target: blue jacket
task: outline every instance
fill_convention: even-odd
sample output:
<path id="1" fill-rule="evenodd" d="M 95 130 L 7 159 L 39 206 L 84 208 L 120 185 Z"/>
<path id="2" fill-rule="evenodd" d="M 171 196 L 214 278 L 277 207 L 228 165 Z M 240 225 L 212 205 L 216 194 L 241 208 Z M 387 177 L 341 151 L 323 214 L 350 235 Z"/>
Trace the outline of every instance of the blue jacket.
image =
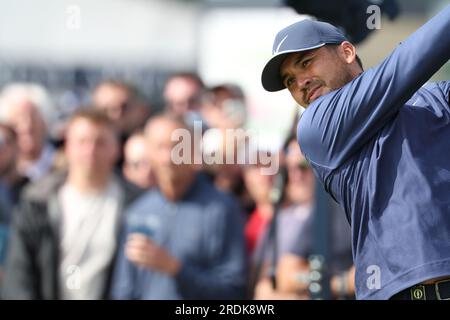
<path id="1" fill-rule="evenodd" d="M 364 72 L 345 86 L 319 98 L 304 112 L 298 126 L 299 144 L 325 188 L 344 208 L 352 227 L 352 238 L 353 256 L 356 268 L 356 287 L 357 299 L 387 299 L 399 291 L 428 279 L 450 274 L 450 112 L 449 99 L 450 81 L 423 85 L 450 57 L 450 5 L 396 48 L 381 64 Z"/>
<path id="2" fill-rule="evenodd" d="M 117 267 L 113 280 L 112 297 L 118 299 L 243 299 L 245 292 L 247 275 L 242 211 L 232 199 L 217 190 L 205 176 L 198 175 L 187 193 L 181 200 L 174 202 L 168 201 L 159 190 L 151 190 L 140 198 L 128 211 L 126 219 L 126 228 L 120 249 Z M 124 256 L 124 242 L 128 234 L 137 228 L 148 234 L 160 245 L 182 261 L 182 268 L 174 279 L 165 274 L 137 267 Z"/>

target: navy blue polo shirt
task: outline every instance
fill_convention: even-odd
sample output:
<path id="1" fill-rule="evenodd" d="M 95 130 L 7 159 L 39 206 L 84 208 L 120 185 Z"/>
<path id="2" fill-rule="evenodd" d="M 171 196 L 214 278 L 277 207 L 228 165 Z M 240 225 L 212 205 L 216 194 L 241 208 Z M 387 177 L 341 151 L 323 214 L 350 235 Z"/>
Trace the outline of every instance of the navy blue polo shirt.
<path id="1" fill-rule="evenodd" d="M 343 207 L 351 224 L 353 257 L 356 268 L 356 293 L 358 299 L 387 299 L 399 291 L 428 279 L 450 274 L 450 113 L 449 98 L 450 82 L 424 84 L 450 57 L 450 5 L 396 48 L 381 64 L 364 72 L 345 86 L 315 100 L 303 114 L 298 125 L 299 144 L 315 173 L 326 189 Z"/>
<path id="2" fill-rule="evenodd" d="M 174 201 L 168 200 L 159 189 L 150 190 L 135 202 L 127 212 L 122 242 L 120 246 L 113 279 L 112 294 L 113 299 L 173 300 L 178 299 L 244 299 L 247 271 L 244 232 L 244 222 L 241 208 L 230 196 L 218 191 L 205 175 L 198 174 L 187 192 L 181 199 Z M 136 266 L 126 257 L 124 249 L 128 235 L 138 230 L 145 233 L 160 246 L 164 248 L 181 261 L 182 268 L 174 278 L 164 273 Z"/>

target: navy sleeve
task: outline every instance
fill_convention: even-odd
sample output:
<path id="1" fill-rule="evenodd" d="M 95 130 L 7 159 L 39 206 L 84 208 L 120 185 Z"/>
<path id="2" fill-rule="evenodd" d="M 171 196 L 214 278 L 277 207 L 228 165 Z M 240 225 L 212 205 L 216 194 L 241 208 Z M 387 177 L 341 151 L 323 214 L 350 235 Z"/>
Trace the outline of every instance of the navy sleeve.
<path id="1" fill-rule="evenodd" d="M 450 81 L 441 81 L 443 82 L 439 82 L 438 85 L 440 87 L 444 94 L 446 98 L 446 100 L 450 108 Z"/>
<path id="2" fill-rule="evenodd" d="M 185 262 L 176 277 L 177 285 L 184 299 L 241 299 L 245 298 L 245 293 L 247 278 L 245 247 L 243 228 L 243 217 L 239 207 L 234 205 L 228 208 L 227 212 L 223 215 L 225 228 L 223 233 L 214 234 L 213 229 L 210 235 L 212 241 L 216 241 L 220 237 L 220 247 L 215 259 L 209 266 L 200 266 Z"/>
<path id="3" fill-rule="evenodd" d="M 345 86 L 318 99 L 303 113 L 298 126 L 298 137 L 300 145 L 308 160 L 321 167 L 331 169 L 337 168 L 355 152 L 371 139 L 398 111 L 407 101 L 450 57 L 450 38 L 448 34 L 450 27 L 450 5 L 443 10 L 401 44 L 379 65 L 366 71 Z"/>

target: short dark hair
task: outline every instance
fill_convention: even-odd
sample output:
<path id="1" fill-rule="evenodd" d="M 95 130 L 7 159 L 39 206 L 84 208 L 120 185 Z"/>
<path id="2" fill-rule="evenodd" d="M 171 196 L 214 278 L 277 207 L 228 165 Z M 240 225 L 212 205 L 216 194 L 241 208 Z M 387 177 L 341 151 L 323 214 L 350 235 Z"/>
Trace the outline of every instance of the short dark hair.
<path id="1" fill-rule="evenodd" d="M 108 86 L 117 87 L 129 92 L 131 92 L 135 89 L 134 86 L 127 82 L 112 78 L 107 78 L 109 79 L 104 79 L 95 85 L 93 91 L 95 91 L 99 88 L 103 86 Z"/>
<path id="2" fill-rule="evenodd" d="M 183 116 L 176 114 L 163 110 L 164 111 L 159 112 L 149 119 L 147 121 L 143 130 L 144 134 L 145 135 L 147 131 L 147 128 L 152 124 L 158 121 L 163 120 L 174 123 L 175 124 L 181 128 L 186 129 L 189 131 L 192 131 L 192 129 L 186 122 Z"/>
<path id="3" fill-rule="evenodd" d="M 362 62 L 362 61 L 358 55 L 357 53 L 355 58 L 356 60 L 356 61 L 362 70 L 364 70 L 364 68 Z M 327 45 L 327 47 L 332 48 L 335 50 L 336 50 L 339 45 L 337 44 L 331 44 Z"/>
<path id="4" fill-rule="evenodd" d="M 356 60 L 361 69 L 364 70 L 364 68 L 361 60 L 359 56 L 357 54 L 356 56 Z"/>
<path id="5" fill-rule="evenodd" d="M 167 78 L 166 83 L 166 84 L 173 79 L 178 78 L 183 78 L 188 79 L 192 81 L 197 84 L 200 89 L 204 89 L 205 87 L 205 85 L 200 75 L 195 72 L 187 71 L 183 71 L 179 72 L 173 73 Z"/>
<path id="6" fill-rule="evenodd" d="M 105 87 L 106 86 L 118 88 L 126 92 L 127 92 L 129 101 L 133 102 L 132 105 L 133 103 L 143 101 L 141 102 L 146 102 L 144 97 L 141 91 L 133 84 L 129 82 L 116 79 L 104 79 L 95 85 L 92 91 L 94 93 L 98 91 L 101 87 Z"/>
<path id="7" fill-rule="evenodd" d="M 94 124 L 104 126 L 110 129 L 117 135 L 117 131 L 112 120 L 108 117 L 105 111 L 97 108 L 91 107 L 83 107 L 76 111 L 72 114 L 68 121 L 67 128 L 69 128 L 76 120 L 80 119 L 84 119 L 89 121 Z"/>

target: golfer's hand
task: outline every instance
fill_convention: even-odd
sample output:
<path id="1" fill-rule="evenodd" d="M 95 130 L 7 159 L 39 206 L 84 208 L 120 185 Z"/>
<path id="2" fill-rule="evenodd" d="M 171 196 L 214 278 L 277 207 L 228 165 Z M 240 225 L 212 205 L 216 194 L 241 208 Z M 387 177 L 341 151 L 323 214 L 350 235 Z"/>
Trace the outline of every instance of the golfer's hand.
<path id="1" fill-rule="evenodd" d="M 174 276 L 177 274 L 181 266 L 177 258 L 173 257 L 168 251 L 158 245 L 152 240 L 146 236 L 138 233 L 133 233 L 128 236 L 125 248 L 125 255 L 130 261 L 138 266 L 152 270 L 162 272 Z"/>

